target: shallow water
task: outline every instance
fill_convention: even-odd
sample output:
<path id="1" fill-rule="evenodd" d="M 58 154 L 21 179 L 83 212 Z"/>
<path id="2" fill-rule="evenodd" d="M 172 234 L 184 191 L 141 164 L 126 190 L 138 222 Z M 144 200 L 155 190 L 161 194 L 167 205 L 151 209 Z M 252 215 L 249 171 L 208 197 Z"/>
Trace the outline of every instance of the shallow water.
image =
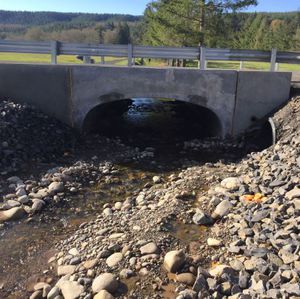
<path id="1" fill-rule="evenodd" d="M 55 252 L 55 243 L 64 239 L 75 231 L 81 223 L 94 219 L 97 214 L 101 213 L 104 204 L 110 202 L 122 201 L 145 184 L 154 174 L 122 167 L 118 179 L 119 183 L 105 184 L 88 188 L 80 194 L 73 197 L 71 201 L 65 202 L 56 206 L 48 207 L 38 215 L 34 216 L 30 221 L 24 220 L 8 224 L 6 227 L 0 230 L 0 250 L 1 254 L 0 269 L 0 286 L 4 285 L 3 289 L 0 288 L 0 298 L 6 298 L 19 299 L 24 298 L 24 290 L 31 291 L 35 282 L 51 280 L 51 276 L 47 273 L 43 275 L 42 272 L 45 268 L 48 268 L 47 261 Z"/>

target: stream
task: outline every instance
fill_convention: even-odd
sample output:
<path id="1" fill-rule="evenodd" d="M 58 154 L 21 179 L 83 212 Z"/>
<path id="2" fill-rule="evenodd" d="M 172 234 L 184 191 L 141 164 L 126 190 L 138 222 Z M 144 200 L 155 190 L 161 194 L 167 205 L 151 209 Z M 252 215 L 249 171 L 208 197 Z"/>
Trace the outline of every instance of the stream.
<path id="1" fill-rule="evenodd" d="M 234 161 L 241 156 L 240 150 L 218 153 L 190 150 L 183 147 L 185 141 L 208 137 L 218 131 L 218 124 L 213 115 L 207 115 L 203 109 L 196 110 L 194 106 L 170 100 L 136 99 L 101 107 L 92 113 L 86 125 L 90 130 L 89 134 L 96 134 L 105 136 L 109 138 L 120 138 L 123 143 L 129 146 L 152 152 L 154 157 L 146 161 L 113 164 L 117 172 L 116 179 L 111 182 L 102 182 L 92 187 L 88 187 L 78 194 L 74 195 L 72 200 L 64 202 L 58 206 L 54 205 L 31 218 L 11 223 L 0 229 L 0 298 L 19 299 L 24 298 L 24 291 L 31 291 L 34 284 L 47 276 L 47 280 L 50 284 L 53 278 L 47 273 L 41 273 L 47 266 L 47 261 L 54 253 L 56 243 L 72 234 L 80 224 L 93 219 L 101 212 L 104 204 L 113 202 L 122 201 L 127 197 L 136 194 L 150 181 L 154 175 L 165 176 L 176 173 L 187 166 L 226 159 Z M 195 226 L 188 226 L 178 223 L 172 228 L 174 236 L 184 241 L 190 242 L 199 236 L 199 228 Z M 78 160 L 87 155 L 83 145 L 78 155 Z M 97 154 L 97 148 L 95 148 L 93 154 Z M 114 155 L 113 148 L 110 154 Z"/>

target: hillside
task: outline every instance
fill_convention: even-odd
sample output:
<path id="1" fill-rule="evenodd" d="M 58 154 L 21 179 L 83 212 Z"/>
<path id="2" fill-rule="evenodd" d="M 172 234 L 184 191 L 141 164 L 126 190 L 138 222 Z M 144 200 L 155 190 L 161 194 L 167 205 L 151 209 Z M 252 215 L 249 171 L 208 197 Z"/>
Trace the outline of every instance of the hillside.
<path id="1" fill-rule="evenodd" d="M 138 16 L 118 14 L 74 13 L 46 12 L 6 11 L 0 9 L 0 39 L 50 40 L 59 40 L 67 42 L 125 44 L 130 41 L 137 44 L 176 46 L 194 46 L 199 44 L 199 26 L 197 21 L 189 22 L 190 29 L 186 27 L 185 21 L 171 15 L 166 20 L 155 17 L 149 17 L 146 9 L 145 16 Z M 268 50 L 274 48 L 281 50 L 300 50 L 300 12 L 270 13 L 265 12 L 257 13 L 251 13 L 239 12 L 216 15 L 207 22 L 206 37 L 206 46 L 210 47 L 256 49 Z M 168 28 L 167 24 L 171 24 Z"/>
<path id="2" fill-rule="evenodd" d="M 125 22 L 133 22 L 138 21 L 142 18 L 140 16 L 136 16 L 123 14 L 108 14 L 74 13 L 48 12 L 39 12 L 17 11 L 10 11 L 0 10 L 0 24 L 9 24 L 29 26 L 38 26 L 55 23 L 60 23 L 64 22 L 73 23 L 83 23 L 102 22 L 113 21 L 118 22 L 120 21 Z"/>

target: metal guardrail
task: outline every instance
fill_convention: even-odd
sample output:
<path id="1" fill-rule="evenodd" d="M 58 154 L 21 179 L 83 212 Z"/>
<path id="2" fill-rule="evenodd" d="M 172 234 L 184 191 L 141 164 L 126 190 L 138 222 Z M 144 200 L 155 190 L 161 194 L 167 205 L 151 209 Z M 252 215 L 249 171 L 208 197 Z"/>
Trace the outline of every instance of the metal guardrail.
<path id="1" fill-rule="evenodd" d="M 300 64 L 300 52 L 282 52 L 272 48 L 272 51 L 246 50 L 209 48 L 199 47 L 157 47 L 129 45 L 86 44 L 70 43 L 55 41 L 43 42 L 45 41 L 22 41 L 0 40 L 0 52 L 30 53 L 39 54 L 51 54 L 51 64 L 57 64 L 57 56 L 62 55 L 77 55 L 85 57 L 96 56 L 100 56 L 102 64 L 104 61 L 104 57 L 127 57 L 128 61 L 128 67 L 132 66 L 135 58 L 172 59 L 198 60 L 200 69 L 206 69 L 206 61 L 210 60 L 229 61 L 240 61 L 242 66 L 243 61 L 270 62 L 270 70 L 275 72 L 277 63 L 283 63 Z M 84 60 L 88 62 L 89 58 Z"/>

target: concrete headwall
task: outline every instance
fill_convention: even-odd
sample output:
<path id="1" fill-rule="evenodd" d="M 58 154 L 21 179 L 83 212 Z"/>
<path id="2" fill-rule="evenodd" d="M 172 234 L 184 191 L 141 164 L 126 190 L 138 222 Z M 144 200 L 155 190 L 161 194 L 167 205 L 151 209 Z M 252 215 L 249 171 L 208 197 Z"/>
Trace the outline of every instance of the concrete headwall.
<path id="1" fill-rule="evenodd" d="M 236 135 L 244 131 L 252 125 L 258 120 L 268 115 L 270 115 L 283 105 L 289 98 L 291 83 L 291 73 L 285 72 L 269 72 L 248 71 L 244 72 L 239 72 L 237 85 L 236 98 L 236 107 L 234 115 L 233 128 L 233 135 Z"/>
<path id="2" fill-rule="evenodd" d="M 28 103 L 36 106 L 44 112 L 49 115 L 56 117 L 57 119 L 70 125 L 71 123 L 71 116 L 70 112 L 71 106 L 70 93 L 71 95 L 70 78 L 70 70 L 68 67 L 59 65 L 39 65 L 17 64 L 0 64 L 0 100 L 1 100 L 7 97 L 20 103 Z"/>
<path id="3" fill-rule="evenodd" d="M 88 113 L 95 107 L 101 104 L 118 100 L 143 97 L 164 98 L 170 98 L 196 104 L 207 108 L 214 112 L 220 121 L 221 129 L 220 136 L 240 134 L 252 124 L 255 120 L 263 117 L 275 110 L 288 100 L 290 88 L 291 73 L 273 72 L 243 72 L 224 70 L 204 70 L 177 68 L 148 68 L 138 67 L 134 68 L 87 65 L 58 65 L 0 64 L 0 100 L 7 97 L 18 102 L 25 102 L 36 106 L 46 113 L 73 127 L 80 129 Z"/>
<path id="4" fill-rule="evenodd" d="M 77 66 L 72 68 L 72 79 L 74 111 L 74 123 L 76 127 L 81 127 L 87 113 L 93 108 L 100 104 L 123 99 L 148 97 L 153 98 L 169 98 L 196 104 L 207 108 L 214 112 L 220 120 L 222 128 L 220 135 L 224 136 L 230 133 L 232 129 L 232 124 L 235 101 L 235 96 L 237 73 L 233 71 L 202 71 L 190 69 L 168 69 L 109 67 L 91 67 Z"/>

